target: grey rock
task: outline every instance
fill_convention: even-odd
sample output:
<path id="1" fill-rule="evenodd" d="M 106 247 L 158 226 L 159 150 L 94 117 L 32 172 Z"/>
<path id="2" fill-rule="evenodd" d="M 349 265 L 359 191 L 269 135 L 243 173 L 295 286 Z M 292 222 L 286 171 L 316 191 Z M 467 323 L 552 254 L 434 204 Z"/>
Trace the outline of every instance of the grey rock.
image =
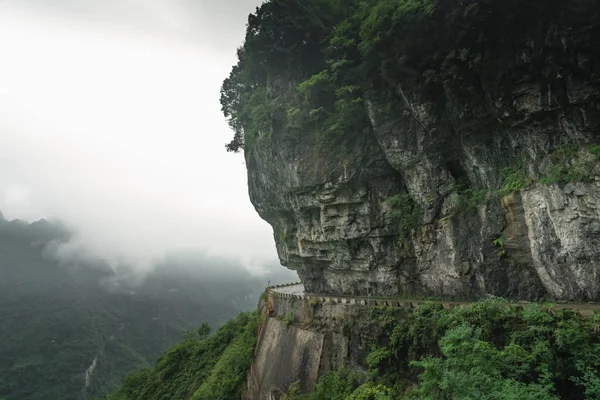
<path id="1" fill-rule="evenodd" d="M 349 142 L 334 150 L 323 146 L 321 132 L 308 131 L 293 135 L 274 132 L 270 138 L 246 150 L 250 198 L 260 216 L 272 225 L 281 264 L 298 272 L 308 292 L 337 294 L 428 295 L 474 298 L 495 295 L 527 300 L 546 298 L 569 300 L 600 300 L 600 186 L 596 171 L 590 171 L 592 183 L 573 183 L 566 186 L 535 184 L 516 193 L 493 198 L 474 209 L 457 210 L 459 195 L 456 184 L 463 183 L 475 190 L 487 190 L 495 194 L 504 184 L 503 169 L 519 164 L 534 181 L 544 176 L 550 163 L 550 152 L 564 142 L 587 144 L 600 141 L 600 113 L 594 102 L 600 92 L 581 81 L 563 80 L 570 100 L 568 106 L 548 102 L 538 82 L 525 78 L 512 88 L 511 100 L 505 99 L 500 87 L 490 87 L 489 98 L 504 100 L 475 106 L 465 105 L 448 95 L 444 112 L 417 86 L 398 87 L 407 102 L 377 92 L 368 93 L 366 99 L 372 129 L 370 133 L 348 132 Z M 391 196 L 407 192 L 419 208 L 420 226 L 404 237 L 387 201 Z"/>

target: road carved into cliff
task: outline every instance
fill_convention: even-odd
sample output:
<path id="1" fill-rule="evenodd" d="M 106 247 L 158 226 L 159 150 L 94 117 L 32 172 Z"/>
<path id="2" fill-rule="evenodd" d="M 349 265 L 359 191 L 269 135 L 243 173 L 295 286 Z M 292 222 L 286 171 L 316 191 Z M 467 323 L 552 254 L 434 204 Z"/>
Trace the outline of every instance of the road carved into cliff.
<path id="1" fill-rule="evenodd" d="M 475 303 L 478 301 L 438 300 L 416 299 L 393 297 L 363 296 L 349 296 L 305 293 L 304 286 L 301 282 L 294 282 L 294 283 L 272 286 L 267 288 L 267 292 L 279 297 L 289 298 L 308 299 L 316 298 L 320 301 L 354 305 L 387 306 L 409 308 L 414 308 L 422 304 L 430 303 L 442 305 L 445 309 Z M 596 311 L 600 312 L 600 303 L 584 303 L 564 302 L 562 303 L 551 303 L 552 307 L 558 309 L 571 309 L 577 311 L 583 316 L 592 316 Z M 512 301 L 508 300 L 510 304 L 518 306 L 525 306 L 539 304 L 543 303 L 517 301 Z"/>

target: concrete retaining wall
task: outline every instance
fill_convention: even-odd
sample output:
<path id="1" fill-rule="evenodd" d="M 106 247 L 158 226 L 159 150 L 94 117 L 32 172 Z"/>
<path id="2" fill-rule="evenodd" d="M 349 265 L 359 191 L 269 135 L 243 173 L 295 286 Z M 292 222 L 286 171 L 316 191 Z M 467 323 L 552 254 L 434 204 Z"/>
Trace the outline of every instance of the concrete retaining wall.
<path id="1" fill-rule="evenodd" d="M 263 327 L 251 369 L 248 374 L 248 398 L 254 400 L 275 400 L 281 398 L 291 384 L 298 381 L 302 383 L 302 390 L 307 391 L 312 390 L 318 378 L 324 335 L 315 331 L 302 329 L 287 325 L 281 320 L 274 318 L 267 318 Z"/>

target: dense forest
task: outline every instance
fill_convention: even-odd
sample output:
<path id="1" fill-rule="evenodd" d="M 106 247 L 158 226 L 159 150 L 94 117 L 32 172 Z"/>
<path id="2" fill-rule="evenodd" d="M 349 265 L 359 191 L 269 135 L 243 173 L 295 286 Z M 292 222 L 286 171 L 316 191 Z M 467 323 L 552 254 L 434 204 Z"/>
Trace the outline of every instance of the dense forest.
<path id="1" fill-rule="evenodd" d="M 282 283 L 294 278 L 282 267 L 261 277 L 253 276 L 237 262 L 213 259 L 193 252 L 170 254 L 143 278 L 131 279 L 137 275 L 134 271 L 114 273 L 113 269 L 100 260 L 67 261 L 57 258 L 53 248 L 69 239 L 71 233 L 59 224 L 43 220 L 29 224 L 18 220 L 10 221 L 0 218 L 0 328 L 0 400 L 76 400 L 90 398 L 114 390 L 122 381 L 126 373 L 153 364 L 161 353 L 185 337 L 194 336 L 200 326 L 217 328 L 243 311 L 254 309 L 268 280 Z"/>
<path id="2" fill-rule="evenodd" d="M 322 376 L 312 393 L 302 393 L 295 383 L 282 398 L 286 400 L 413 400 L 472 399 L 505 400 L 597 399 L 600 395 L 600 316 L 584 319 L 577 313 L 570 310 L 560 310 L 541 305 L 528 307 L 509 306 L 500 299 L 492 299 L 465 307 L 448 310 L 434 304 L 420 306 L 415 311 L 393 308 L 364 308 L 360 316 L 343 327 L 351 340 L 369 342 L 369 350 L 364 359 L 358 360 L 359 368 L 341 369 Z M 162 355 L 154 367 L 130 374 L 122 388 L 107 400 L 192 399 L 196 400 L 239 399 L 244 387 L 247 370 L 251 363 L 259 321 L 257 314 L 245 314 L 231 321 L 211 336 L 196 335 L 185 340 Z M 287 329 L 295 329 L 291 323 Z"/>
<path id="3" fill-rule="evenodd" d="M 485 97 L 491 88 L 506 94 L 501 108 L 511 109 L 510 88 L 521 76 L 538 77 L 540 81 L 577 74 L 589 78 L 592 85 L 598 78 L 588 76 L 600 59 L 578 59 L 573 49 L 589 54 L 596 54 L 594 37 L 599 35 L 600 26 L 594 23 L 600 14 L 597 0 L 560 1 L 556 0 L 509 1 L 487 0 L 472 1 L 450 0 L 273 0 L 263 4 L 249 19 L 244 45 L 238 49 L 238 61 L 223 84 L 221 94 L 222 109 L 234 133 L 234 139 L 226 146 L 229 152 L 260 144 L 266 145 L 274 134 L 301 138 L 303 131 L 320 131 L 324 147 L 329 145 L 339 151 L 359 133 L 371 129 L 368 117 L 368 96 L 374 94 L 406 101 L 400 82 L 419 86 L 422 93 L 439 102 L 439 115 L 449 117 L 471 106 L 489 103 Z M 498 116 L 498 106 L 485 110 L 494 121 Z M 499 76 L 494 82 L 488 81 L 489 76 Z M 519 59 L 530 61 L 516 64 Z"/>

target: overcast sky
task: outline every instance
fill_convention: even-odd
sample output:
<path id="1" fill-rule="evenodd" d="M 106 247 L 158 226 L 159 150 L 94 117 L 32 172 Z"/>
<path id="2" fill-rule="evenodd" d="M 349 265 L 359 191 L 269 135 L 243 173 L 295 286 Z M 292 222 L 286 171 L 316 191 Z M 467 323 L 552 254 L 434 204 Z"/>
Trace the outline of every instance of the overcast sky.
<path id="1" fill-rule="evenodd" d="M 8 219 L 60 218 L 79 230 L 79 241 L 104 257 L 134 259 L 143 264 L 172 248 L 191 247 L 208 250 L 215 255 L 238 257 L 251 265 L 276 258 L 271 228 L 257 216 L 249 201 L 243 156 L 227 153 L 223 146 L 232 136 L 220 111 L 219 87 L 235 62 L 236 48 L 242 43 L 248 13 L 254 11 L 260 0 L 0 0 L 0 209 Z"/>

